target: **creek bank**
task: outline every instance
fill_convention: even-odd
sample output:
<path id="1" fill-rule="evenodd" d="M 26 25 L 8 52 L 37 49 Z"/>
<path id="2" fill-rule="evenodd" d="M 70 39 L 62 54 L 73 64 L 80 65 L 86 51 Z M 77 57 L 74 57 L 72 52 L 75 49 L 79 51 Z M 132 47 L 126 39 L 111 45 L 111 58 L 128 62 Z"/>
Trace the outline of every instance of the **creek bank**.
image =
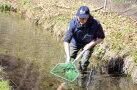
<path id="1" fill-rule="evenodd" d="M 36 0 L 33 1 L 33 5 L 31 2 L 32 1 L 25 1 L 19 4 L 16 0 L 13 1 L 15 2 L 12 2 L 9 0 L 9 2 L 10 3 L 17 8 L 17 13 L 19 13 L 23 15 L 27 20 L 37 25 L 42 27 L 45 30 L 47 30 L 51 32 L 58 37 L 62 39 L 65 32 L 64 28 L 67 28 L 67 24 L 69 21 L 75 14 L 75 12 L 71 11 L 71 4 L 69 7 L 69 5 L 67 2 L 66 5 L 62 4 L 62 2 L 58 4 L 47 2 L 50 7 L 51 8 L 44 8 L 49 6 L 43 5 L 45 4 L 44 1 L 39 1 L 39 2 Z M 123 53 L 119 56 L 124 60 L 123 66 L 123 70 L 125 74 L 127 74 L 131 75 L 132 78 L 134 83 L 137 84 L 137 66 L 135 64 L 131 55 L 127 55 L 127 57 L 125 53 Z M 110 49 L 105 47 L 108 47 L 107 44 L 105 45 L 100 45 L 103 49 L 103 50 L 98 50 L 100 51 L 96 53 L 93 55 L 100 57 L 100 60 L 105 61 L 105 60 L 109 61 L 118 56 L 117 54 Z M 58 10 L 59 11 L 54 11 L 54 8 L 57 8 Z M 76 7 L 72 10 L 76 10 L 77 7 Z M 67 16 L 68 15 L 71 17 L 66 18 Z M 101 57 L 100 54 L 102 54 L 103 55 Z M 7 2 L 8 0 L 4 0 Z M 76 4 L 74 3 L 76 2 L 72 3 L 72 4 Z M 68 12 L 72 12 L 71 14 Z M 66 11 L 63 10 L 66 9 Z M 104 50 L 103 54 L 102 52 Z M 54 7 L 51 7 L 52 6 Z M 62 22 L 63 21 L 65 22 Z"/>
<path id="2" fill-rule="evenodd" d="M 47 88 L 45 89 L 50 89 L 52 88 L 53 90 L 57 89 L 53 86 L 57 86 L 55 84 L 54 85 L 55 81 L 55 80 L 50 79 L 51 82 L 45 84 L 47 84 L 44 88 L 43 84 L 41 79 L 40 81 L 40 76 L 44 80 L 48 82 L 49 79 L 47 78 L 44 79 L 42 75 L 40 75 L 39 70 L 39 68 L 36 68 L 36 67 L 38 63 L 29 61 L 23 60 L 19 58 L 7 55 L 0 54 L 0 65 L 3 69 L 4 73 L 2 75 L 5 80 L 8 80 L 13 89 L 22 90 L 33 90 L 31 89 L 38 90 L 44 90 L 45 87 Z M 56 82 L 56 83 L 60 83 L 58 82 Z M 54 82 L 54 83 L 50 83 L 53 82 Z"/>

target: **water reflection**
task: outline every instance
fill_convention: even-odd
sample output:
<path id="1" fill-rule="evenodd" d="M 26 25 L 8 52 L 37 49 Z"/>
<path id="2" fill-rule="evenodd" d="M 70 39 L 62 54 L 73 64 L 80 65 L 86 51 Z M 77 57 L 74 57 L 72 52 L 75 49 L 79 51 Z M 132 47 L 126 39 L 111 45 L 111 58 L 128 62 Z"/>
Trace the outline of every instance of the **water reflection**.
<path id="1" fill-rule="evenodd" d="M 14 81 L 17 86 L 18 84 L 17 88 L 19 90 L 32 90 L 30 89 L 37 90 L 55 90 L 57 87 L 59 81 L 54 78 L 55 77 L 50 74 L 50 71 L 57 63 L 65 61 L 64 60 L 64 49 L 62 49 L 62 44 L 58 43 L 49 32 L 46 32 L 46 31 L 32 25 L 28 22 L 24 20 L 22 20 L 15 15 L 2 13 L 0 15 L 0 54 L 4 55 L 8 55 L 8 57 L 13 57 L 20 58 L 15 60 L 24 60 L 25 64 L 24 63 L 20 63 L 19 65 L 24 67 L 20 68 L 17 68 L 17 70 L 9 71 L 13 73 L 9 74 L 7 74 L 9 78 L 7 79 L 12 79 L 13 83 Z M 10 62 L 13 62 L 14 61 L 9 59 L 9 61 L 7 59 L 7 62 L 12 61 Z M 16 63 L 15 64 L 11 63 L 8 64 L 10 64 L 9 66 L 15 65 Z"/>

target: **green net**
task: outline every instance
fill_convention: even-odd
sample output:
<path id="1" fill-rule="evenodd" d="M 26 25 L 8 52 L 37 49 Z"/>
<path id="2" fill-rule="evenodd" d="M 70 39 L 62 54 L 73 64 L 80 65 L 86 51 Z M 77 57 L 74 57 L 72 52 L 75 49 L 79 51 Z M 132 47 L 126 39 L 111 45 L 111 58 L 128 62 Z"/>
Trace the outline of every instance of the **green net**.
<path id="1" fill-rule="evenodd" d="M 71 82 L 73 81 L 78 77 L 79 73 L 76 67 L 72 62 L 74 61 L 74 59 L 70 59 L 72 60 L 68 63 L 60 63 L 55 66 L 51 71 L 51 73 L 58 77 L 59 77 L 68 81 L 72 81 Z"/>

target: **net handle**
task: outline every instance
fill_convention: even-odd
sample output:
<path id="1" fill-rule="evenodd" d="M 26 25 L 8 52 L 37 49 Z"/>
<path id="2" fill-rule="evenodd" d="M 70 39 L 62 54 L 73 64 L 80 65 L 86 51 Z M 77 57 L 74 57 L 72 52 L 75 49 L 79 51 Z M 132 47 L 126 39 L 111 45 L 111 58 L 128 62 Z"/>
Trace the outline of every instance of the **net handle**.
<path id="1" fill-rule="evenodd" d="M 83 50 L 76 58 L 72 63 L 73 63 L 81 57 L 86 50 Z"/>

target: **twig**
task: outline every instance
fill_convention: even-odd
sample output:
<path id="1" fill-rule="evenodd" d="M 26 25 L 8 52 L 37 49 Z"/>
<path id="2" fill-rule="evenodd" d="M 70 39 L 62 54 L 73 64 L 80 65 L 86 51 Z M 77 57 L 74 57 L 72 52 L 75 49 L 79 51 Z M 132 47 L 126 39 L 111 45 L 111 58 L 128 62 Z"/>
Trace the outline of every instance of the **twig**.
<path id="1" fill-rule="evenodd" d="M 107 0 L 105 0 L 104 4 L 104 8 L 106 8 L 107 4 Z"/>
<path id="2" fill-rule="evenodd" d="M 91 76 L 93 71 L 91 69 L 88 79 L 90 81 L 87 82 L 86 86 L 87 88 L 90 83 L 91 81 Z"/>
<path id="3" fill-rule="evenodd" d="M 9 82 L 10 80 L 13 85 L 11 86 L 15 85 L 13 86 L 17 88 L 17 84 L 10 79 L 9 78 Z"/>
<path id="4" fill-rule="evenodd" d="M 63 90 L 61 89 L 65 86 L 65 82 L 63 82 L 63 84 L 62 82 L 60 86 L 59 84 L 59 88 L 58 86 L 57 90 Z"/>
<path id="5" fill-rule="evenodd" d="M 99 8 L 91 11 L 91 12 L 95 12 L 104 8 L 105 7 L 101 7 Z"/>
<path id="6" fill-rule="evenodd" d="M 75 90 L 73 89 L 75 88 L 71 87 L 72 90 Z"/>
<path id="7" fill-rule="evenodd" d="M 105 5 L 101 7 L 94 10 L 91 10 L 95 12 L 104 8 L 106 8 L 107 4 L 107 0 L 105 0 L 104 4 Z"/>

